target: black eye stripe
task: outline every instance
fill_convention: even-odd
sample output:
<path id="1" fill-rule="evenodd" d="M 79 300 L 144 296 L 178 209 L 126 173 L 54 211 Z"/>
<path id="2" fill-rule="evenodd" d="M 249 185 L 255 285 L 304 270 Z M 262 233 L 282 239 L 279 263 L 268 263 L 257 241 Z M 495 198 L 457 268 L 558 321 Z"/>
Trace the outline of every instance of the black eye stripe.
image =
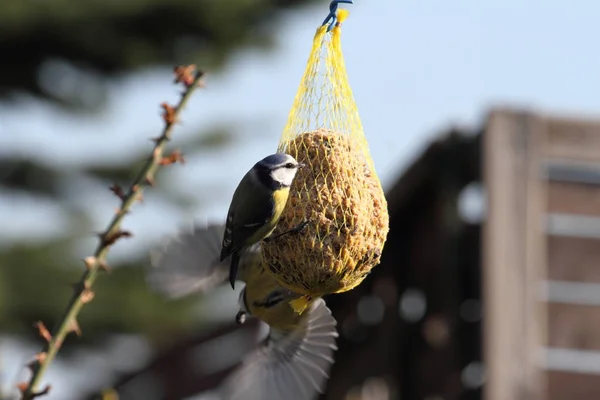
<path id="1" fill-rule="evenodd" d="M 280 169 L 292 169 L 296 168 L 296 165 L 293 163 L 284 163 L 286 164 L 281 164 L 271 169 L 272 171 Z"/>

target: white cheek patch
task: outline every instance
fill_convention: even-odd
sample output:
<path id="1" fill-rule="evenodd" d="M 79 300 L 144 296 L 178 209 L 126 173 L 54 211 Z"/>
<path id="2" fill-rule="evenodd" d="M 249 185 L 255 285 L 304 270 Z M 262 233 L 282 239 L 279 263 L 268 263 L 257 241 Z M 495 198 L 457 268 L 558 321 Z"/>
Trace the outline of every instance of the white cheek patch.
<path id="1" fill-rule="evenodd" d="M 286 186 L 290 186 L 296 173 L 296 169 L 290 169 L 284 167 L 278 168 L 272 171 L 271 172 L 271 176 L 274 181 L 279 182 Z"/>

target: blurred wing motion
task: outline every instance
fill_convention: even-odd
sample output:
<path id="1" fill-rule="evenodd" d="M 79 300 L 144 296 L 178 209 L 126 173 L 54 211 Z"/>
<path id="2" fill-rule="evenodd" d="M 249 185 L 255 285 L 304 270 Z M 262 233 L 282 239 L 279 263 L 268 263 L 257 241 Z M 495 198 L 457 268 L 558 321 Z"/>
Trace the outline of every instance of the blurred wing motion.
<path id="1" fill-rule="evenodd" d="M 254 352 L 245 357 L 242 365 L 231 374 L 219 388 L 222 399 L 241 400 L 311 400 L 324 390 L 336 347 L 336 322 L 322 298 L 316 299 L 301 316 L 295 313 L 286 300 L 293 293 L 282 289 L 270 275 L 264 273 L 260 260 L 260 245 L 256 244 L 245 251 L 241 259 L 238 278 L 248 283 L 243 292 L 254 316 L 270 324 L 270 334 L 265 343 Z M 151 268 L 147 276 L 149 285 L 158 292 L 171 298 L 178 298 L 197 292 L 205 292 L 226 282 L 229 275 L 229 261 L 219 262 L 224 224 L 195 226 L 192 232 L 185 232 L 167 241 L 161 249 L 151 253 Z"/>
<path id="2" fill-rule="evenodd" d="M 225 227 L 221 224 L 196 225 L 191 232 L 183 232 L 175 237 L 167 239 L 162 248 L 151 252 L 150 257 L 151 266 L 147 275 L 147 282 L 152 289 L 172 299 L 183 297 L 198 292 L 204 293 L 226 282 L 229 274 L 229 261 L 219 262 L 219 257 L 221 249 L 221 242 Z M 253 259 L 252 254 L 258 254 L 258 248 L 252 248 L 245 251 L 240 269 L 244 267 L 244 259 L 248 261 Z"/>
<path id="3" fill-rule="evenodd" d="M 322 299 L 316 299 L 308 312 L 303 313 L 299 326 L 289 332 L 272 330 L 267 341 L 256 351 L 245 358 L 242 365 L 227 378 L 220 388 L 221 399 L 270 400 L 308 400 L 316 398 L 325 388 L 330 368 L 334 361 L 333 352 L 337 349 L 336 344 L 337 333 L 335 320 Z"/>

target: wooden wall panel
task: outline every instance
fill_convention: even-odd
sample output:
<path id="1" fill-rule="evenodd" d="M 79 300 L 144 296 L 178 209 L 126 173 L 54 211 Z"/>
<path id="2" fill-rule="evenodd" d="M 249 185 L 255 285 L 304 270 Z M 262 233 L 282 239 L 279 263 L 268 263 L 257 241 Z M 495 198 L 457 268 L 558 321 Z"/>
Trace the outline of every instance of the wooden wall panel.
<path id="1" fill-rule="evenodd" d="M 548 391 L 549 395 L 547 400 L 592 400 L 600 398 L 600 376 L 596 375 L 564 372 L 558 371 L 548 371 L 548 378 L 549 386 Z"/>
<path id="2" fill-rule="evenodd" d="M 555 213 L 561 213 L 596 216 L 600 216 L 600 186 L 588 184 L 565 182 L 550 182 L 548 189 L 548 212 Z"/>
<path id="3" fill-rule="evenodd" d="M 549 328 L 548 326 L 549 338 L 549 346 L 554 347 L 584 350 L 595 350 L 600 351 L 600 306 L 569 304 L 549 303 L 548 308 Z M 600 398 L 600 391 L 597 397 Z"/>
<path id="4" fill-rule="evenodd" d="M 547 118 L 546 120 L 548 143 L 544 151 L 544 155 L 549 158 L 566 159 L 570 159 L 580 161 L 600 162 L 600 123 L 593 121 L 589 121 L 569 119 Z"/>
<path id="5" fill-rule="evenodd" d="M 559 236 L 548 236 L 547 254 L 548 266 L 548 279 L 555 280 L 577 281 L 591 283 L 600 283 L 600 239 L 583 238 Z"/>

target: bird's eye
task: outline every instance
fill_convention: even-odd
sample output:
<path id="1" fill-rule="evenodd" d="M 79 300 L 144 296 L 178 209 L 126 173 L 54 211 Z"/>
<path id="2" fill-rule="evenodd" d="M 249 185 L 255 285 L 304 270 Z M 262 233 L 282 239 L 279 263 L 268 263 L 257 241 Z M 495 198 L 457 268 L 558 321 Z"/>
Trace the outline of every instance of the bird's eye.
<path id="1" fill-rule="evenodd" d="M 285 168 L 289 168 L 288 169 L 294 168 L 294 164 L 290 163 L 286 163 L 288 164 L 285 164 Z"/>

